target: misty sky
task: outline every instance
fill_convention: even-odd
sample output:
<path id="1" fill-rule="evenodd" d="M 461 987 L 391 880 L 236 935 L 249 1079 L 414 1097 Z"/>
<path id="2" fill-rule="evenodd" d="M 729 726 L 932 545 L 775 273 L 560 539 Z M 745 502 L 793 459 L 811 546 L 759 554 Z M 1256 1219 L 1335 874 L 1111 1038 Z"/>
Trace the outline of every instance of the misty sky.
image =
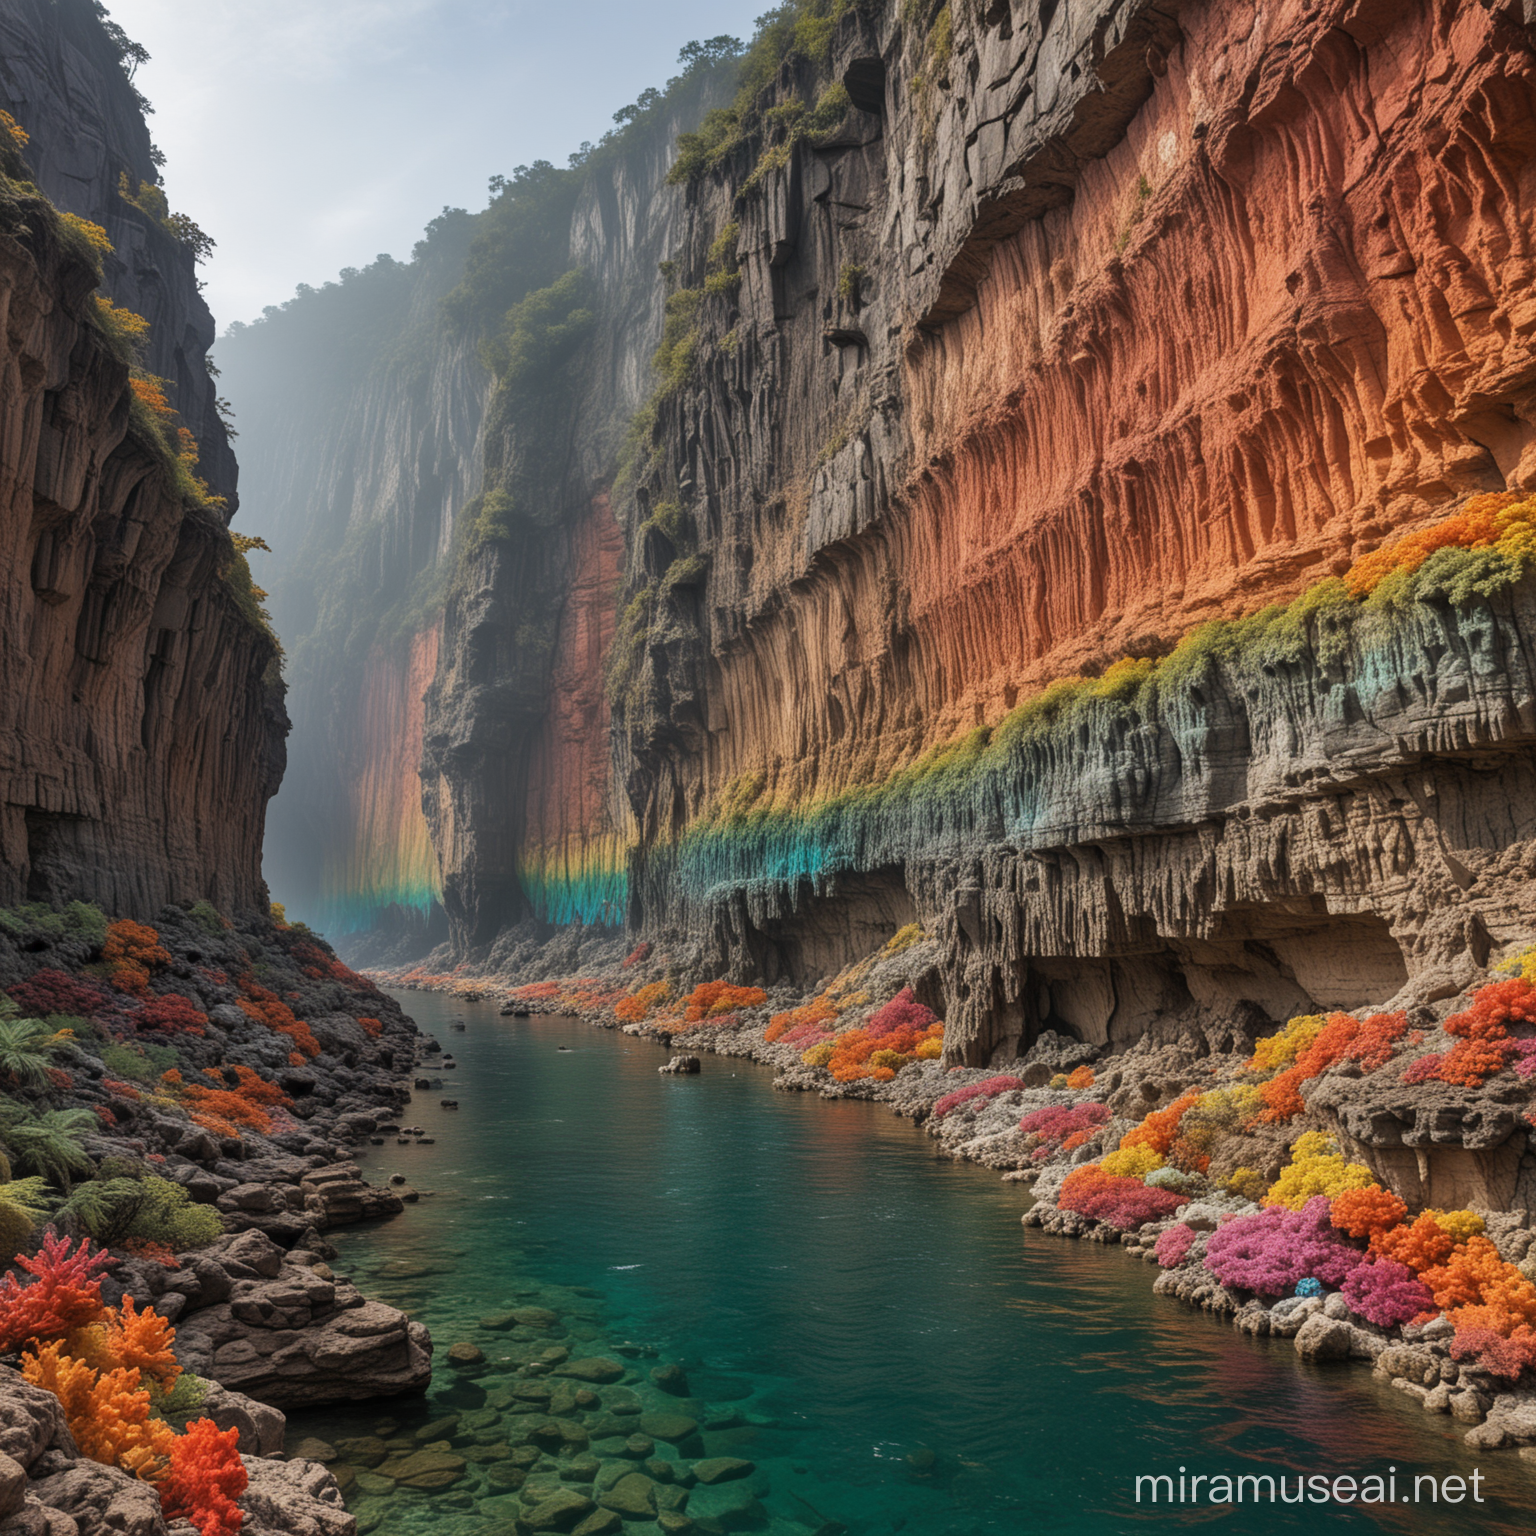
<path id="1" fill-rule="evenodd" d="M 153 56 L 135 79 L 155 107 L 150 130 L 168 160 L 163 172 L 172 208 L 189 213 L 219 245 L 203 274 L 219 328 L 288 298 L 299 281 L 320 285 L 344 267 L 365 265 L 382 251 L 406 260 L 423 227 L 446 203 L 478 210 L 486 203 L 488 178 L 540 157 L 560 163 L 584 140 L 601 138 L 615 110 L 675 73 L 677 51 L 686 41 L 727 33 L 746 38 L 767 0 L 590 0 L 580 6 L 514 0 L 107 0 L 113 18 Z"/>

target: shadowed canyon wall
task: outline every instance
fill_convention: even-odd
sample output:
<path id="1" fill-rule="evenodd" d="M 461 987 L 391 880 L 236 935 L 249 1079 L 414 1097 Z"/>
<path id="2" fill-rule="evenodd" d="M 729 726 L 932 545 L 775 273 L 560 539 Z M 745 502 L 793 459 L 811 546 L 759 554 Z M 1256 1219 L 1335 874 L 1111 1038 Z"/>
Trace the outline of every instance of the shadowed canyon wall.
<path id="1" fill-rule="evenodd" d="M 207 364 L 216 326 L 199 289 L 189 226 L 170 213 L 160 186 L 159 160 L 145 120 L 146 103 L 131 84 L 133 61 L 129 40 L 106 25 L 90 0 L 10 0 L 0 11 L 0 102 L 32 136 L 26 152 L 38 186 L 57 207 L 103 226 L 114 248 L 103 260 L 102 288 L 114 302 L 149 321 L 143 362 L 147 371 L 165 381 L 171 405 L 198 442 L 200 474 L 234 511 L 238 468 L 218 406 L 218 385 Z"/>
<path id="2" fill-rule="evenodd" d="M 264 625 L 226 528 L 227 507 L 191 477 L 187 447 L 138 397 L 124 340 L 103 320 L 96 290 L 112 261 L 41 197 L 9 131 L 0 152 L 0 508 L 7 551 L 0 594 L 0 660 L 7 682 L 0 725 L 0 904 L 85 898 L 116 914 L 150 917 L 168 902 L 210 899 L 230 913 L 264 913 L 267 899 L 259 868 L 264 811 L 282 773 L 285 720 L 275 641 Z M 195 293 L 192 253 L 179 247 L 160 251 L 167 266 L 158 323 L 186 342 L 186 364 L 200 367 L 201 305 L 178 313 L 176 297 Z M 75 63 L 62 65 L 75 97 L 108 123 L 121 116 L 128 80 L 91 72 L 93 35 L 86 30 Z M 30 143 L 46 160 L 62 126 L 47 111 L 49 80 L 32 75 Z M 71 44 L 45 33 L 30 38 L 34 59 Z M 7 39 L 27 36 L 19 11 L 6 17 Z M 110 43 L 93 16 L 95 46 Z"/>
<path id="3" fill-rule="evenodd" d="M 440 937 L 440 875 L 421 810 L 422 695 L 435 665 L 455 514 L 479 489 L 478 443 L 488 384 L 471 340 L 445 335 L 437 322 L 439 304 L 461 274 L 469 219 L 461 214 L 437 220 L 409 265 L 384 257 L 322 290 L 307 289 L 251 326 L 234 325 L 219 343 L 226 384 L 240 412 L 247 528 L 267 540 L 272 552 L 251 557 L 288 653 L 289 707 L 295 726 L 286 786 L 273 805 L 266 854 L 267 877 L 294 914 L 341 937 L 382 927 L 393 939 L 418 944 Z"/>
<path id="4" fill-rule="evenodd" d="M 927 990 L 945 1008 L 954 1059 L 1007 1058 L 1047 1026 L 1121 1044 L 1167 1029 L 1231 1036 L 1312 1007 L 1352 1006 L 1439 982 L 1531 930 L 1536 702 L 1528 493 L 1536 489 L 1536 310 L 1529 299 L 1536 190 L 1536 40 L 1521 5 L 1443 0 L 958 6 L 806 4 L 747 56 L 754 88 L 653 162 L 642 145 L 585 185 L 570 224 L 568 276 L 507 318 L 484 434 L 487 503 L 446 598 L 438 672 L 425 700 L 423 787 L 456 957 L 494 961 L 538 925 L 613 918 L 735 976 L 812 982 L 914 917 L 943 941 Z M 517 371 L 542 357 L 537 392 Z"/>

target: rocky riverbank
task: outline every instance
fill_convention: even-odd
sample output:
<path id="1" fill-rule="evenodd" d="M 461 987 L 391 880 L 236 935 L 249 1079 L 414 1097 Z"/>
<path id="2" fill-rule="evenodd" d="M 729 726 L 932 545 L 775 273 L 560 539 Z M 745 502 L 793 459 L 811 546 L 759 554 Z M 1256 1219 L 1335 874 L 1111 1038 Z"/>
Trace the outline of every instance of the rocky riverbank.
<path id="1" fill-rule="evenodd" d="M 154 925 L 109 921 L 93 906 L 0 910 L 0 1042 L 9 1079 L 0 1102 L 5 1239 L 31 1263 L 49 1231 L 113 1256 L 99 1286 L 109 1317 L 150 1309 L 172 1327 L 177 1384 L 156 1415 L 174 1429 L 200 1418 L 234 1434 L 247 1485 L 237 1501 L 246 1535 L 348 1536 L 357 1528 L 334 1478 L 317 1463 L 283 1457 L 286 1410 L 423 1393 L 431 1377 L 432 1344 L 425 1328 L 397 1309 L 370 1300 L 331 1267 L 330 1230 L 398 1213 L 418 1195 L 400 1180 L 380 1189 L 364 1180 L 349 1150 L 395 1127 L 409 1095 L 418 1031 L 392 1000 L 339 962 L 318 936 L 280 921 L 232 923 L 207 904 L 163 910 Z M 30 1356 L 12 1354 L 0 1374 L 0 1529 L 52 1536 L 154 1536 L 192 1528 L 165 1517 L 155 1485 L 101 1459 L 92 1416 L 10 1368 Z M 16 1267 L 7 1281 L 43 1285 Z M 6 1316 L 24 1302 L 0 1298 Z"/>
<path id="2" fill-rule="evenodd" d="M 977 1068 L 945 1065 L 942 1026 L 923 999 L 935 1001 L 933 942 L 913 926 L 808 994 L 698 980 L 685 955 L 562 934 L 548 949 L 525 949 L 520 973 L 395 971 L 389 982 L 500 1000 L 504 1014 L 571 1013 L 687 1054 L 744 1057 L 777 1069 L 777 1088 L 878 1101 L 919 1124 L 947 1156 L 984 1165 L 1031 1190 L 1023 1223 L 1048 1233 L 1121 1245 L 1159 1267 L 1156 1291 L 1228 1318 L 1247 1335 L 1290 1338 L 1309 1363 L 1360 1361 L 1432 1411 L 1455 1417 L 1473 1450 L 1517 1449 L 1536 1462 L 1536 1156 L 1530 1145 L 1536 1100 L 1536 980 L 1529 950 L 1458 962 L 1412 981 L 1374 1011 L 1305 1015 L 1278 1026 L 1256 1007 L 1235 1007 L 1221 1020 L 1166 1021 L 1120 1053 L 1055 1030 L 1041 1034 L 1022 1057 Z"/>

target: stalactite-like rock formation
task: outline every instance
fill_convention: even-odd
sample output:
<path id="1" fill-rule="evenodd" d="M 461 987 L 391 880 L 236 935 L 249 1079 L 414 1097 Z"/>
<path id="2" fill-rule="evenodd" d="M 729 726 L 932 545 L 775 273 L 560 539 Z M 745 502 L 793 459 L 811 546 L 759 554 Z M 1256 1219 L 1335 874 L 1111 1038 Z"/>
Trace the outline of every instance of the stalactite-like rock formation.
<path id="1" fill-rule="evenodd" d="M 0 239 L 0 515 L 7 558 L 0 582 L 0 670 L 0 903 L 86 898 L 115 913 L 148 916 L 169 901 L 210 899 L 229 912 L 265 910 L 260 854 L 265 806 L 281 775 L 285 726 L 272 640 L 241 607 L 220 574 L 234 554 L 221 520 L 179 498 L 163 455 L 130 425 L 128 373 L 88 317 L 97 275 L 59 240 L 56 217 L 41 200 L 23 198 L 6 204 L 7 231 Z"/>

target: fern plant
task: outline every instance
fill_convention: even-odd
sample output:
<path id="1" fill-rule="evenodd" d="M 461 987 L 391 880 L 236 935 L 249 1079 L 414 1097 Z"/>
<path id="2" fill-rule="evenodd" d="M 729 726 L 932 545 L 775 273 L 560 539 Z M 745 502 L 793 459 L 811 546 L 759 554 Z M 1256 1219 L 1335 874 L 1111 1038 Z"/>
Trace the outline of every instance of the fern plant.
<path id="1" fill-rule="evenodd" d="M 16 1160 L 58 1185 L 68 1194 L 73 1176 L 90 1171 L 93 1166 L 82 1145 L 85 1134 L 100 1129 L 100 1122 L 92 1111 L 78 1108 L 49 1111 L 39 1114 L 14 1100 L 0 1098 L 0 1133 Z"/>
<path id="2" fill-rule="evenodd" d="M 69 1028 L 54 1028 L 46 1020 L 19 1017 L 18 1006 L 7 998 L 0 1001 L 0 1072 L 6 1073 L 12 1082 L 24 1086 L 36 1086 L 47 1082 L 47 1069 L 54 1054 L 69 1047 L 73 1041 L 73 1033 Z"/>

